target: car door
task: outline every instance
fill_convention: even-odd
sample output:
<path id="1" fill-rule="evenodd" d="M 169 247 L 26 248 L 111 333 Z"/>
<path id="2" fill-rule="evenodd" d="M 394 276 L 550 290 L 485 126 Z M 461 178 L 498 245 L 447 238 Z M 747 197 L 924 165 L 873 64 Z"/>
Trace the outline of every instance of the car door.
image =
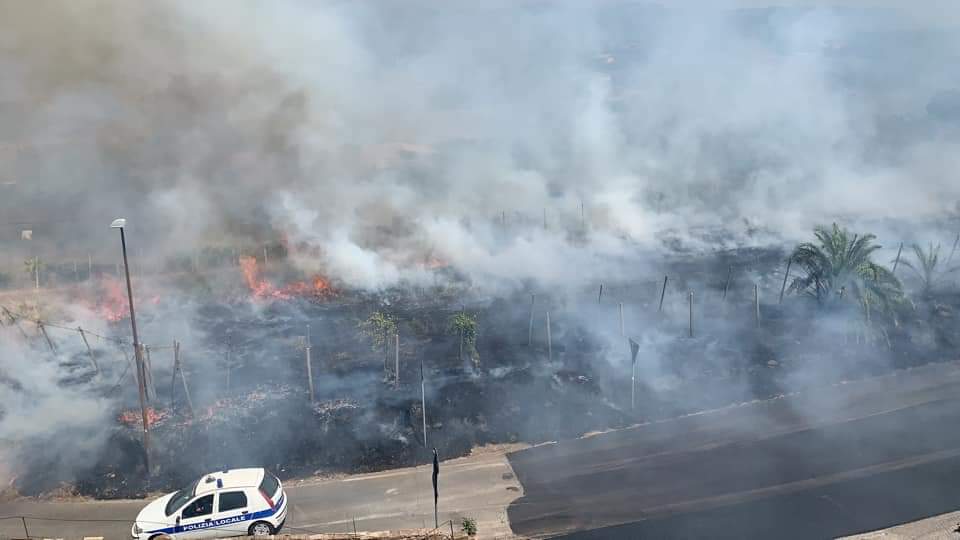
<path id="1" fill-rule="evenodd" d="M 218 530 L 224 531 L 233 534 L 246 534 L 249 523 L 248 518 L 250 515 L 249 503 L 247 493 L 243 489 L 227 490 L 218 493 L 217 512 L 215 517 L 215 521 L 218 525 Z"/>
<path id="2" fill-rule="evenodd" d="M 213 538 L 217 537 L 217 532 L 213 527 L 215 495 L 211 493 L 196 498 L 186 505 L 181 512 L 180 519 L 177 529 L 177 539 L 194 539 Z"/>

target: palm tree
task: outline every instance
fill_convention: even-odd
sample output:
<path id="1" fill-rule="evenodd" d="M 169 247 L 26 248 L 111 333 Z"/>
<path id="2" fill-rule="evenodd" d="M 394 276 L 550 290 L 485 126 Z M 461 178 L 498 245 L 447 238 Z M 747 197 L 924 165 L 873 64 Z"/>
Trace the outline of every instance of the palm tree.
<path id="1" fill-rule="evenodd" d="M 450 318 L 449 327 L 451 331 L 459 336 L 460 345 L 459 348 L 459 360 L 462 361 L 465 348 L 475 366 L 479 367 L 480 358 L 476 348 L 476 344 L 478 325 L 477 318 L 464 312 L 459 312 Z"/>
<path id="2" fill-rule="evenodd" d="M 371 342 L 372 348 L 375 350 L 382 348 L 384 356 L 384 372 L 389 371 L 389 348 L 390 338 L 397 333 L 398 327 L 396 318 L 384 312 L 376 311 L 366 319 L 358 323 L 358 328 Z"/>
<path id="3" fill-rule="evenodd" d="M 926 251 L 920 246 L 916 244 L 912 244 L 912 249 L 917 260 L 916 264 L 906 260 L 901 261 L 904 265 L 914 271 L 921 283 L 921 296 L 926 297 L 932 293 L 943 273 L 955 271 L 957 267 L 946 269 L 942 271 L 939 268 L 941 261 L 939 256 L 941 248 L 939 244 L 935 246 L 931 243 Z"/>
<path id="4" fill-rule="evenodd" d="M 791 260 L 801 267 L 802 275 L 794 279 L 789 290 L 817 299 L 818 304 L 825 305 L 846 299 L 855 299 L 863 306 L 868 318 L 871 310 L 889 312 L 902 298 L 902 289 L 899 281 L 890 270 L 873 262 L 870 257 L 881 247 L 873 243 L 876 237 L 871 234 L 861 235 L 853 234 L 834 223 L 831 228 L 819 226 L 813 230 L 818 243 L 805 242 L 799 245 L 791 255 Z"/>

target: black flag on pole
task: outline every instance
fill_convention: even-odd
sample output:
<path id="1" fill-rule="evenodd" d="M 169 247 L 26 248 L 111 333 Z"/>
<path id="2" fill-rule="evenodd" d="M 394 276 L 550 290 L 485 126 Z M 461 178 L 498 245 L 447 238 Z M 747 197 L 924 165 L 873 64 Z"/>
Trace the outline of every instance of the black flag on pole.
<path id="1" fill-rule="evenodd" d="M 632 361 L 632 365 L 636 363 L 637 357 L 639 351 L 640 345 L 631 338 L 629 338 L 629 342 L 631 353 Z"/>
<path id="2" fill-rule="evenodd" d="M 438 522 L 438 514 L 437 510 L 438 502 L 438 484 L 439 468 L 438 453 L 436 447 L 433 450 L 433 464 L 432 481 L 434 493 L 435 521 L 435 527 L 439 527 Z"/>

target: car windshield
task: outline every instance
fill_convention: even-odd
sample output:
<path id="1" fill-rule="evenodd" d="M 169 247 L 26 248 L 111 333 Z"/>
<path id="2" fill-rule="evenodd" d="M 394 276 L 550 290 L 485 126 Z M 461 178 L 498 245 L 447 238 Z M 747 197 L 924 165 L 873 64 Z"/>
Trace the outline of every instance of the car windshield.
<path id="1" fill-rule="evenodd" d="M 200 479 L 198 479 L 175 493 L 168 502 L 165 508 L 165 513 L 168 517 L 179 509 L 194 496 L 195 489 Z"/>

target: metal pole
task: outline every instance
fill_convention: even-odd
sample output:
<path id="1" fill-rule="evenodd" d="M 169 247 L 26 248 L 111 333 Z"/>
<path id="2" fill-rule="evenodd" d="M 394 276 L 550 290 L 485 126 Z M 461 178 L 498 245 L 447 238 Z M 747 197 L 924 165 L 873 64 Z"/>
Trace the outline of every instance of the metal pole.
<path id="1" fill-rule="evenodd" d="M 399 334 L 397 331 L 395 334 L 395 383 L 396 387 L 399 387 L 399 356 Z"/>
<path id="2" fill-rule="evenodd" d="M 693 310 L 694 292 L 690 290 L 689 295 L 689 337 L 692 338 L 694 337 L 693 316 Z"/>
<path id="3" fill-rule="evenodd" d="M 170 409 L 172 413 L 174 411 L 175 397 L 175 385 L 177 372 L 179 367 L 178 364 L 178 357 L 177 344 L 174 339 L 173 346 L 173 358 L 172 373 L 170 391 Z"/>
<path id="4" fill-rule="evenodd" d="M 636 362 L 631 360 L 631 410 L 635 409 L 635 397 L 636 367 Z M 630 346 L 628 340 L 628 348 Z M 632 349 L 630 352 L 632 353 Z"/>
<path id="5" fill-rule="evenodd" d="M 792 257 L 789 257 L 787 263 L 787 265 L 782 286 L 779 297 L 778 303 L 782 305 L 783 295 L 784 297 L 785 288 L 787 283 L 791 265 L 792 263 Z"/>
<path id="6" fill-rule="evenodd" d="M 528 338 L 528 347 L 532 346 L 533 329 L 534 321 L 534 313 L 535 299 L 535 295 L 531 295 L 531 303 L 529 323 Z"/>
<path id="7" fill-rule="evenodd" d="M 27 526 L 25 517 L 21 516 L 21 519 L 24 531 L 25 538 L 29 540 L 30 536 Z"/>
<path id="8" fill-rule="evenodd" d="M 546 311 L 546 331 L 548 354 L 548 362 L 552 362 L 552 344 L 551 325 L 549 311 Z"/>
<path id="9" fill-rule="evenodd" d="M 149 450 L 150 446 L 149 440 L 149 421 L 147 412 L 143 360 L 135 317 L 135 311 L 128 262 L 124 227 L 119 227 L 121 236 L 122 249 L 130 314 L 134 348 L 138 377 L 138 391 L 142 417 L 144 454 L 144 463 L 148 478 L 150 474 Z"/>
<path id="10" fill-rule="evenodd" d="M 668 280 L 668 276 L 665 276 L 663 283 L 658 310 L 658 312 L 662 312 L 663 303 L 664 301 L 665 291 L 667 284 Z"/>
<path id="11" fill-rule="evenodd" d="M 427 423 L 426 418 L 425 395 L 425 384 L 423 362 L 422 358 L 420 362 L 421 382 L 421 394 L 422 414 L 423 432 L 424 446 L 427 447 Z"/>
<path id="12" fill-rule="evenodd" d="M 314 385 L 312 373 L 311 358 L 311 348 L 312 348 L 310 332 L 310 326 L 307 324 L 307 330 L 305 352 L 305 358 L 308 381 L 310 403 L 313 404 L 315 400 Z"/>
<path id="13" fill-rule="evenodd" d="M 88 253 L 88 273 L 87 280 L 92 279 L 92 255 Z"/>
<path id="14" fill-rule="evenodd" d="M 755 283 L 754 289 L 755 295 L 755 319 L 757 328 L 759 328 L 761 319 L 760 318 L 760 312 L 759 289 L 759 285 Z"/>
<path id="15" fill-rule="evenodd" d="M 267 246 L 264 246 L 263 250 L 264 262 L 265 267 L 268 262 L 269 262 L 268 257 L 268 250 Z"/>
<path id="16" fill-rule="evenodd" d="M 602 299 L 603 287 L 603 283 L 600 283 L 599 289 L 598 300 L 598 304 L 601 303 Z"/>

